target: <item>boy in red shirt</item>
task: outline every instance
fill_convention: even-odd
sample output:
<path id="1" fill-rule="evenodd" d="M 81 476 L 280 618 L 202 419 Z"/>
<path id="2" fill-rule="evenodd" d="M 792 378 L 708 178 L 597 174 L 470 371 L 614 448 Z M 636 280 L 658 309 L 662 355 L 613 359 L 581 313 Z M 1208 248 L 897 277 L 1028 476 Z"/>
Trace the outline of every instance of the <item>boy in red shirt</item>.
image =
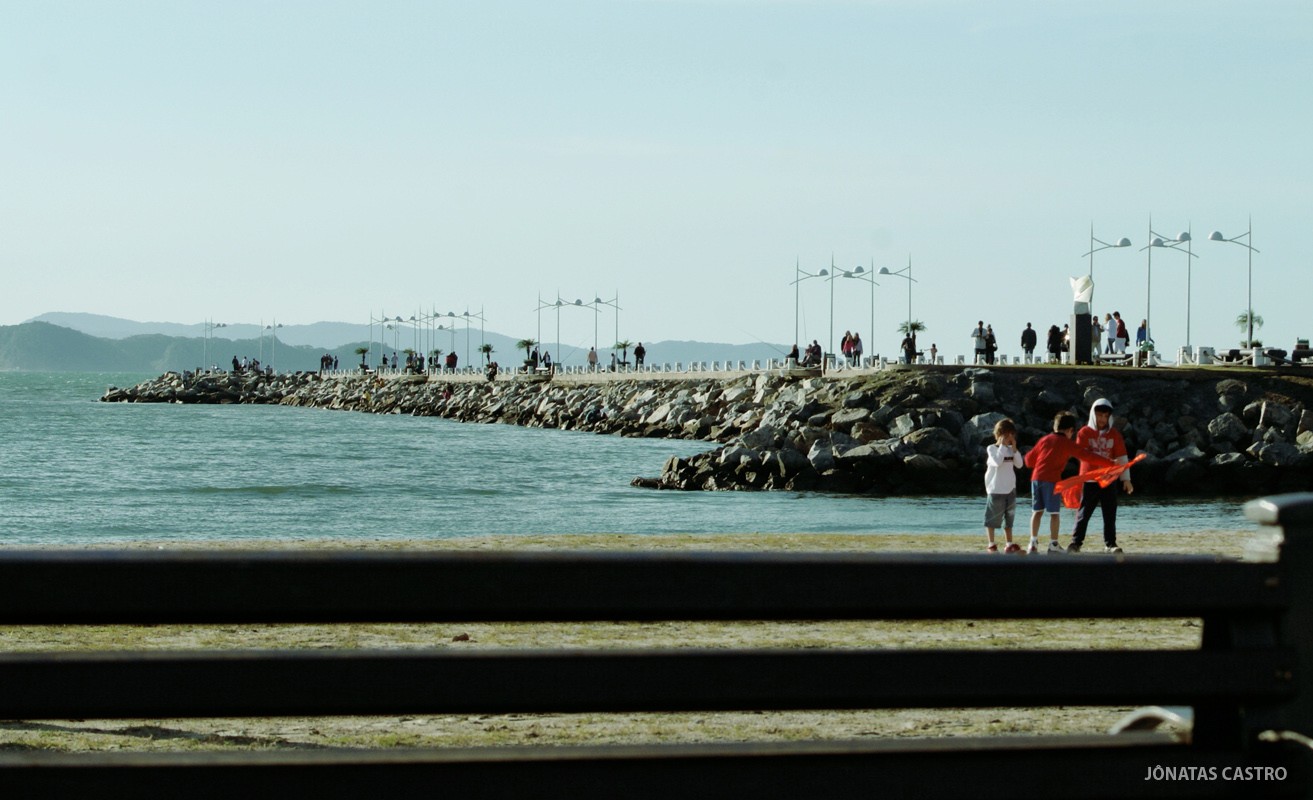
<path id="1" fill-rule="evenodd" d="M 1025 456 L 1025 463 L 1032 471 L 1031 479 L 1032 501 L 1031 535 L 1027 554 L 1038 553 L 1038 535 L 1040 520 L 1046 510 L 1050 515 L 1050 542 L 1047 552 L 1051 554 L 1061 554 L 1065 552 L 1058 542 L 1062 502 L 1061 495 L 1055 492 L 1055 483 L 1061 479 L 1063 469 L 1071 458 L 1078 458 L 1082 463 L 1105 467 L 1114 465 L 1113 461 L 1074 442 L 1077 424 L 1076 417 L 1069 412 L 1060 412 L 1053 419 L 1054 432 L 1043 436 Z"/>
<path id="2" fill-rule="evenodd" d="M 1097 482 L 1087 480 L 1083 486 L 1081 508 L 1077 511 L 1075 527 L 1067 553 L 1080 553 L 1094 508 L 1100 507 L 1103 523 L 1103 534 L 1106 553 L 1123 553 L 1116 540 L 1116 517 L 1119 488 L 1116 482 L 1104 487 Z M 1088 424 L 1077 432 L 1076 443 L 1119 464 L 1127 463 L 1127 452 L 1122 435 L 1112 424 L 1112 405 L 1108 400 L 1100 398 L 1092 405 Z M 1129 494 L 1134 491 L 1129 469 L 1121 473 L 1121 487 Z M 1084 475 L 1088 470 L 1087 463 L 1082 462 L 1080 471 Z"/>

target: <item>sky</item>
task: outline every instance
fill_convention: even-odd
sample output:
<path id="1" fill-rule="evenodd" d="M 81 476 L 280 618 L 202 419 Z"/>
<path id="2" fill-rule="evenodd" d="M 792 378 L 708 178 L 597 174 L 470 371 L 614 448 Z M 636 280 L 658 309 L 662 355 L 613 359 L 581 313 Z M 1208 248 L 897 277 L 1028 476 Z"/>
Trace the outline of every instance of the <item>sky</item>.
<path id="1" fill-rule="evenodd" d="M 1147 315 L 1160 351 L 1190 345 L 1238 347 L 1236 320 L 1252 304 L 1264 343 L 1287 348 L 1313 334 L 1308 277 L 1313 245 L 1305 233 L 1313 203 L 1313 3 L 1297 2 L 830 0 L 592 0 L 446 2 L 0 0 L 0 325 L 14 325 L 48 311 L 89 312 L 143 321 L 304 323 L 471 311 L 503 335 L 555 341 L 592 342 L 595 325 L 624 339 L 748 342 L 837 341 L 846 329 L 861 333 L 868 354 L 894 352 L 908 308 L 943 353 L 970 352 L 976 320 L 993 324 L 1004 353 L 1015 352 L 1021 328 L 1065 323 L 1073 305 L 1069 278 L 1090 273 L 1091 238 L 1133 243 L 1094 254 L 1095 312 L 1121 311 L 1132 327 Z M 1189 230 L 1194 253 L 1146 247 L 1151 230 L 1169 240 Z M 841 277 L 795 279 L 836 266 Z M 1207 241 L 1213 229 L 1239 242 Z"/>

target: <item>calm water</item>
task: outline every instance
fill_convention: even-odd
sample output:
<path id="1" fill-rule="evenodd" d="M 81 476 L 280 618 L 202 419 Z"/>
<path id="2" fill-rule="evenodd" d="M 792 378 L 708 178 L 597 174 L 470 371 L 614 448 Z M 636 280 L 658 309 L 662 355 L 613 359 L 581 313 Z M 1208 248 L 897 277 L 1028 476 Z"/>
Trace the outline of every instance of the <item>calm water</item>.
<path id="1" fill-rule="evenodd" d="M 362 538 L 441 538 L 485 534 L 621 532 L 631 534 L 719 532 L 934 532 L 979 536 L 983 499 L 974 496 L 877 499 L 793 493 L 663 493 L 628 486 L 633 476 L 657 476 L 666 458 L 709 450 L 707 443 L 638 439 L 419 418 L 279 407 L 104 404 L 95 402 L 109 384 L 129 386 L 151 375 L 0 373 L 0 507 L 4 520 L 4 541 L 11 544 L 76 544 L 124 540 Z M 1238 501 L 1164 504 L 1141 498 L 1127 500 L 1119 520 L 1122 531 L 1251 530 Z"/>

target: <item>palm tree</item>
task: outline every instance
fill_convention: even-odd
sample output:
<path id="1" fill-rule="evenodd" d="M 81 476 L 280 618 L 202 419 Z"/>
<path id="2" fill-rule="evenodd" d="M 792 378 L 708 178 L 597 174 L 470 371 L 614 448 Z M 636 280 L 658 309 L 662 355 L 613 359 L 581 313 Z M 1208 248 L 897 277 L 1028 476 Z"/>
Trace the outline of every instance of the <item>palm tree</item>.
<path id="1" fill-rule="evenodd" d="M 435 370 L 440 364 L 440 359 L 443 353 L 442 349 L 433 349 L 430 354 Z"/>
<path id="2" fill-rule="evenodd" d="M 531 338 L 526 338 L 518 341 L 516 344 L 517 349 L 524 349 L 526 353 L 526 362 L 530 361 L 532 357 L 531 350 L 538 342 Z"/>
<path id="3" fill-rule="evenodd" d="M 362 370 L 367 369 L 366 356 L 369 352 L 370 348 L 365 346 L 358 346 L 354 352 L 361 357 L 361 362 L 360 366 Z"/>
<path id="4" fill-rule="evenodd" d="M 1241 340 L 1241 345 L 1245 347 L 1258 347 L 1262 345 L 1261 341 L 1256 340 L 1252 340 L 1252 328 L 1262 328 L 1264 321 L 1262 316 L 1254 313 L 1251 326 L 1250 314 L 1249 310 L 1239 313 L 1235 321 L 1235 325 L 1246 335 L 1246 340 Z"/>
<path id="5" fill-rule="evenodd" d="M 897 328 L 898 332 L 904 333 L 905 336 L 910 335 L 912 339 L 913 347 L 915 347 L 917 333 L 926 330 L 926 326 L 921 320 L 908 320 L 900 323 Z"/>
<path id="6" fill-rule="evenodd" d="M 479 350 L 485 357 L 486 363 L 490 364 L 490 357 L 494 350 L 493 345 L 486 343 L 480 346 Z"/>
<path id="7" fill-rule="evenodd" d="M 623 352 L 623 356 L 622 361 L 627 362 L 628 349 L 632 346 L 632 342 L 628 340 L 621 340 L 623 341 L 618 341 L 613 345 L 613 349 L 621 349 Z"/>

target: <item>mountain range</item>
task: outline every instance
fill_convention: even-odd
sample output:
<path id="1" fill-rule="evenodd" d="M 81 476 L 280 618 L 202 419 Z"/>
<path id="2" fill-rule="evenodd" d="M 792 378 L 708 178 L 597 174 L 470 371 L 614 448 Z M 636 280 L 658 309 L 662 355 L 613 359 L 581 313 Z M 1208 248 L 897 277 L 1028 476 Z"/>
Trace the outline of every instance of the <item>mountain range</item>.
<path id="1" fill-rule="evenodd" d="M 317 371 L 322 354 L 334 355 L 342 369 L 361 362 L 356 350 L 370 345 L 370 325 L 330 322 L 277 327 L 243 324 L 140 322 L 93 314 L 47 313 L 18 325 L 0 326 L 0 370 L 159 373 L 194 369 L 208 365 L 227 366 L 233 358 L 255 358 L 279 371 Z M 492 359 L 506 366 L 521 363 L 525 351 L 516 347 L 518 339 L 478 328 L 428 331 L 421 327 L 413 328 L 403 323 L 380 334 L 378 326 L 373 327 L 374 346 L 369 355 L 370 365 L 376 365 L 383 354 L 404 356 L 405 349 L 455 351 L 461 365 L 483 361 L 478 351 L 481 343 L 493 345 Z M 739 360 L 748 361 L 781 358 L 786 347 L 764 343 L 742 345 L 693 341 L 645 342 L 648 363 Z M 565 364 L 584 364 L 591 342 L 560 343 Z M 599 362 L 604 366 L 610 361 L 609 343 L 599 343 Z M 556 351 L 556 342 L 539 343 L 540 350 Z"/>

